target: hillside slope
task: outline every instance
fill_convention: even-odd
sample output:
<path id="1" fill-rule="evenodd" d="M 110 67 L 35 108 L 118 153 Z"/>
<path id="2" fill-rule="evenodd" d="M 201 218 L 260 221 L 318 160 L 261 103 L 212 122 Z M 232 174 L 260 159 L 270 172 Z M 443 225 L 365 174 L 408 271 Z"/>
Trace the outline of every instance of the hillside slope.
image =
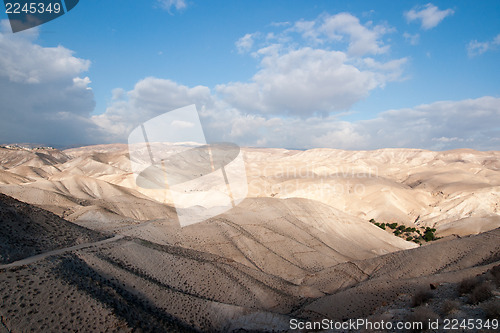
<path id="1" fill-rule="evenodd" d="M 94 242 L 107 237 L 98 232 L 81 227 L 62 219 L 50 212 L 27 204 L 2 194 L 0 195 L 0 263 L 5 264 L 40 253 L 84 243 Z"/>

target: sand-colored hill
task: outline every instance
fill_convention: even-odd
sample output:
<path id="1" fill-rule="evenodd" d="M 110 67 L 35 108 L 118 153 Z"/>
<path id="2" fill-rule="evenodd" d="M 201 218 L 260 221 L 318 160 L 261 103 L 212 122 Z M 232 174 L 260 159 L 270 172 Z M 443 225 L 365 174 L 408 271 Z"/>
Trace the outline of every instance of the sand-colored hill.
<path id="1" fill-rule="evenodd" d="M 288 331 L 291 318 L 304 320 L 364 318 L 380 312 L 385 320 L 395 320 L 395 314 L 411 313 L 411 295 L 433 283 L 440 293 L 457 294 L 456 284 L 465 278 L 484 273 L 500 263 L 500 229 L 473 236 L 435 242 L 429 245 L 380 255 L 365 250 L 371 246 L 384 247 L 389 250 L 408 243 L 388 234 L 363 220 L 357 220 L 324 204 L 304 199 L 248 199 L 239 207 L 209 221 L 184 228 L 174 235 L 166 234 L 161 243 L 144 240 L 148 231 L 140 225 L 130 227 L 129 232 L 122 228 L 115 231 L 142 237 L 118 238 L 114 241 L 59 253 L 13 267 L 0 267 L 0 293 L 4 301 L 0 306 L 1 325 L 8 331 L 100 331 L 119 332 L 137 330 L 148 332 L 188 332 L 193 330 L 206 332 L 271 331 Z M 1 220 L 17 226 L 17 234 L 29 239 L 40 232 L 29 227 L 33 224 L 42 225 L 50 213 L 3 196 L 6 207 L 20 207 L 32 215 L 30 220 L 17 213 Z M 285 266 L 284 259 L 302 270 L 303 278 L 291 281 L 287 271 L 268 271 L 267 261 L 276 266 Z M 68 222 L 58 219 L 58 230 L 48 230 L 57 244 L 64 244 Z M 239 245 L 246 246 L 242 251 L 253 263 L 243 262 L 229 250 Z M 485 313 L 476 311 L 478 307 L 461 306 L 471 311 L 464 314 L 485 320 Z M 224 233 L 233 237 L 220 245 L 218 254 L 212 250 Z M 31 243 L 21 239 L 16 243 L 22 250 Z M 158 221 L 167 230 L 174 230 L 176 225 Z M 384 307 L 401 305 L 405 307 L 392 312 Z M 270 255 L 259 262 L 257 253 Z M 79 233 L 92 232 L 73 225 Z M 272 257 L 278 253 L 281 260 Z"/>
<path id="2" fill-rule="evenodd" d="M 304 151 L 273 150 L 273 154 L 264 149 L 250 149 L 245 152 L 250 188 L 250 196 L 271 196 L 279 198 L 301 197 L 318 200 L 352 215 L 366 219 L 411 225 L 417 218 L 420 225 L 436 227 L 439 231 L 440 225 L 468 217 L 487 217 L 499 215 L 500 189 L 500 170 L 497 162 L 500 157 L 500 151 L 482 152 L 470 150 L 459 150 L 444 152 L 435 152 L 412 149 L 384 149 L 372 151 L 349 151 L 326 149 L 315 149 Z M 486 224 L 480 231 L 490 230 L 491 224 Z"/>
<path id="3" fill-rule="evenodd" d="M 248 183 L 248 197 L 230 210 L 199 223 L 180 228 L 171 194 L 135 185 L 126 145 L 100 145 L 65 150 L 0 148 L 0 192 L 13 198 L 0 195 L 0 214 L 2 226 L 0 246 L 3 263 L 21 259 L 20 263 L 0 267 L 0 291 L 3 301 L 0 305 L 0 331 L 98 331 L 121 332 L 139 328 L 145 332 L 198 331 L 216 332 L 288 330 L 291 317 L 305 320 L 379 317 L 391 320 L 404 320 L 415 311 L 410 300 L 423 288 L 439 285 L 435 297 L 460 299 L 462 304 L 454 316 L 485 319 L 488 314 L 484 307 L 495 299 L 468 304 L 467 297 L 456 291 L 461 280 L 481 274 L 490 276 L 481 283 L 493 292 L 500 292 L 487 271 L 500 263 L 500 151 L 482 152 L 470 150 L 439 152 L 411 149 L 386 149 L 371 151 L 348 151 L 329 149 L 297 150 L 242 148 Z M 442 239 L 422 246 L 395 236 L 371 223 L 369 219 L 413 227 L 433 227 Z M 205 195 L 203 201 L 191 203 L 198 206 L 216 204 L 218 195 Z M 437 312 L 441 304 L 435 299 L 427 308 Z M 209 184 L 200 184 L 199 193 Z"/>
<path id="4" fill-rule="evenodd" d="M 22 165 L 28 166 L 39 167 L 64 163 L 70 159 L 62 152 L 56 149 L 13 149 L 0 147 L 0 164 L 7 168 L 11 168 Z"/>
<path id="5" fill-rule="evenodd" d="M 384 149 L 372 151 L 349 151 L 330 149 L 295 150 L 243 148 L 249 190 L 248 197 L 301 198 L 319 201 L 353 216 L 366 220 L 375 219 L 381 222 L 397 222 L 411 227 L 416 220 L 418 225 L 436 228 L 438 235 L 446 236 L 455 233 L 461 235 L 486 231 L 499 226 L 497 218 L 500 214 L 500 151 L 481 152 L 467 149 L 439 152 L 414 149 Z M 172 206 L 172 198 L 151 190 L 140 188 L 135 183 L 128 158 L 128 146 L 121 144 L 75 148 L 60 152 L 54 149 L 0 149 L 1 172 L 0 177 L 0 192 L 48 209 L 61 216 L 82 216 L 84 212 L 77 213 L 81 207 L 94 206 L 96 210 L 107 209 L 125 219 L 146 220 L 159 218 L 166 212 L 157 206 L 158 202 Z M 216 196 L 203 199 L 208 205 Z M 114 202 L 115 206 L 109 208 L 109 202 Z M 90 208 L 85 208 L 85 214 L 89 214 Z M 475 224 L 467 228 L 467 222 Z"/>
<path id="6" fill-rule="evenodd" d="M 340 319 L 345 318 L 362 318 L 370 315 L 378 308 L 396 299 L 401 295 L 412 295 L 423 289 L 428 290 L 431 283 L 435 285 L 454 283 L 458 283 L 466 278 L 479 274 L 500 263 L 500 228 L 474 236 L 437 243 L 413 249 L 389 254 L 375 258 L 343 264 L 330 268 L 310 277 L 305 283 L 317 287 L 324 292 L 333 294 L 320 298 L 305 306 L 295 314 L 299 317 L 307 317 Z M 339 284 L 339 274 L 346 276 Z"/>
<path id="7" fill-rule="evenodd" d="M 207 221 L 182 228 L 171 221 L 161 220 L 120 231 L 124 234 L 146 239 L 159 244 L 176 244 L 199 251 L 211 253 L 243 264 L 254 269 L 295 282 L 301 281 L 307 274 L 317 272 L 342 262 L 370 258 L 390 252 L 417 247 L 414 243 L 405 241 L 386 232 L 366 221 L 351 216 L 319 202 L 306 199 L 251 198 L 246 200 L 234 209 Z"/>

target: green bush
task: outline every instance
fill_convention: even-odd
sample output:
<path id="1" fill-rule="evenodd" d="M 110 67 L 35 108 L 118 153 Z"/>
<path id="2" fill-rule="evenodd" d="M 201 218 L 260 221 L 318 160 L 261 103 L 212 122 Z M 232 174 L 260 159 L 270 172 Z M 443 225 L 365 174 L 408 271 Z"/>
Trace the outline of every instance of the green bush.
<path id="1" fill-rule="evenodd" d="M 392 229 L 397 229 L 395 228 L 399 225 L 396 223 L 390 223 L 392 224 L 387 224 L 388 227 Z"/>
<path id="2" fill-rule="evenodd" d="M 373 218 L 369 220 L 369 222 L 377 224 L 376 223 L 375 218 L 374 220 Z"/>
<path id="3" fill-rule="evenodd" d="M 432 241 L 436 239 L 436 237 L 434 233 L 436 230 L 437 229 L 432 229 L 428 227 L 427 227 L 424 233 L 423 238 L 426 242 Z"/>

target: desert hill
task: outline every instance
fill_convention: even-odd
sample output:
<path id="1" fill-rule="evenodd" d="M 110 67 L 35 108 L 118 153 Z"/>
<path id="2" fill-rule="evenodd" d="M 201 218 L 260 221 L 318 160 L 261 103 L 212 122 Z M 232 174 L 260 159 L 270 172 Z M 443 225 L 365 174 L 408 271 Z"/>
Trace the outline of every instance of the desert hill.
<path id="1" fill-rule="evenodd" d="M 500 219 L 500 151 L 482 152 L 470 150 L 435 152 L 412 149 L 387 149 L 372 151 L 346 151 L 329 149 L 297 150 L 243 148 L 249 191 L 247 198 L 229 211 L 181 229 L 171 196 L 136 186 L 125 145 L 100 145 L 59 151 L 54 149 L 0 148 L 0 211 L 3 228 L 0 241 L 3 263 L 25 259 L 0 268 L 0 290 L 4 301 L 0 306 L 1 325 L 8 331 L 130 331 L 137 328 L 147 332 L 193 331 L 288 330 L 290 318 L 308 320 L 374 317 L 403 320 L 413 313 L 412 298 L 431 283 L 438 288 L 422 310 L 431 309 L 441 316 L 439 299 L 459 298 L 462 302 L 454 316 L 486 318 L 485 304 L 495 302 L 491 298 L 479 304 L 466 304 L 467 297 L 457 292 L 460 282 L 477 275 L 492 276 L 488 271 L 500 263 L 499 233 Z M 420 246 L 379 228 L 370 219 L 385 223 L 434 228 L 443 239 Z M 484 286 L 498 292 L 488 280 Z M 209 197 L 197 205 L 211 203 Z"/>
<path id="2" fill-rule="evenodd" d="M 500 228 L 481 234 L 443 242 L 438 242 L 425 246 L 409 250 L 397 252 L 375 258 L 341 264 L 325 270 L 310 277 L 304 283 L 308 285 L 314 285 L 324 292 L 333 294 L 322 297 L 305 306 L 295 314 L 299 317 L 332 318 L 368 317 L 376 310 L 404 295 L 409 296 L 414 295 L 421 290 L 429 290 L 429 284 L 448 286 L 459 283 L 464 279 L 478 275 L 500 264 Z M 341 284 L 334 278 L 340 275 L 345 276 Z M 452 289 L 453 297 L 457 297 L 457 291 Z M 411 304 L 407 301 L 406 307 L 410 308 Z"/>
<path id="3" fill-rule="evenodd" d="M 161 219 L 129 229 L 120 230 L 123 234 L 137 237 L 161 244 L 177 244 L 183 247 L 210 253 L 230 259 L 257 270 L 295 282 L 301 281 L 306 275 L 317 272 L 342 262 L 370 258 L 390 252 L 417 247 L 418 245 L 393 236 L 368 222 L 348 215 L 329 206 L 313 200 L 301 199 L 249 198 L 230 211 L 208 220 L 194 225 L 181 228 L 174 222 Z"/>
<path id="4" fill-rule="evenodd" d="M 187 332 L 193 330 L 231 332 L 242 330 L 288 330 L 290 319 L 314 320 L 320 318 L 338 319 L 367 317 L 378 311 L 387 320 L 393 320 L 395 313 L 388 305 L 403 306 L 407 309 L 396 309 L 398 314 L 411 312 L 411 296 L 433 283 L 439 292 L 454 293 L 458 281 L 484 273 L 500 263 L 500 229 L 449 241 L 442 241 L 419 247 L 388 234 L 363 220 L 353 220 L 347 215 L 323 204 L 304 199 L 266 199 L 246 200 L 241 207 L 204 223 L 199 230 L 193 225 L 164 236 L 162 244 L 131 236 L 107 243 L 53 255 L 25 265 L 0 269 L 0 291 L 4 300 L 0 308 L 5 329 L 17 331 L 37 330 L 48 331 L 108 331 L 117 332 L 138 329 L 149 332 Z M 17 213 L 9 219 L 23 229 L 44 220 L 44 214 L 54 215 L 3 196 L 6 207 L 17 206 L 36 213 L 34 222 Z M 260 262 L 252 255 L 253 263 L 244 262 L 233 253 L 226 251 L 238 245 L 248 246 L 245 250 L 270 255 Z M 369 242 L 390 250 L 401 244 L 408 244 L 415 248 L 378 255 L 354 248 L 362 246 L 369 248 Z M 285 266 L 283 259 L 302 269 L 302 278 L 293 280 L 285 270 L 269 271 L 272 266 Z M 228 230 L 236 240 L 220 244 L 218 255 L 213 249 L 219 240 L 213 231 L 223 233 Z M 148 236 L 140 224 L 116 232 L 139 236 Z M 356 231 L 365 229 L 375 236 L 364 244 L 356 243 Z M 53 239 L 59 244 L 63 244 L 67 234 L 54 233 Z M 158 223 L 172 232 L 176 225 L 167 226 L 165 221 L 153 221 L 146 226 Z M 19 240 L 20 249 L 31 246 L 29 241 Z M 267 219 L 274 215 L 282 219 L 279 224 Z M 300 219 L 312 216 L 307 224 Z M 62 225 L 71 223 L 59 220 L 58 228 Z M 279 253 L 282 261 L 272 257 Z M 248 220 L 241 218 L 249 212 Z"/>
<path id="5" fill-rule="evenodd" d="M 473 232 L 491 230 L 492 224 L 488 222 L 482 227 L 477 228 L 482 222 L 482 217 L 489 221 L 500 213 L 500 171 L 498 167 L 499 151 L 483 152 L 468 150 L 459 150 L 444 152 L 436 152 L 413 149 L 383 149 L 372 151 L 348 151 L 328 149 L 314 149 L 306 151 L 275 150 L 272 154 L 264 149 L 249 149 L 246 154 L 247 170 L 250 187 L 250 196 L 272 196 L 278 198 L 300 197 L 317 200 L 357 217 L 385 222 L 396 222 L 410 226 L 418 219 L 418 225 L 435 227 L 439 235 L 441 227 L 453 221 L 469 217 L 477 217 L 476 226 L 468 230 L 457 230 L 462 236 Z M 451 232 L 448 224 L 447 233 Z"/>
<path id="6" fill-rule="evenodd" d="M 331 149 L 313 149 L 305 151 L 278 149 L 243 148 L 249 189 L 248 197 L 301 198 L 319 201 L 358 218 L 389 223 L 394 222 L 411 226 L 417 221 L 417 225 L 433 227 L 444 236 L 456 233 L 462 235 L 472 234 L 493 229 L 500 226 L 498 219 L 500 212 L 500 151 L 483 152 L 465 149 L 442 152 L 436 152 L 414 149 L 384 149 L 372 151 L 347 151 Z M 14 197 L 46 208 L 61 216 L 81 216 L 82 200 L 90 200 L 97 211 L 105 209 L 126 219 L 146 220 L 160 218 L 153 208 L 134 213 L 146 200 L 172 205 L 171 198 L 159 196 L 153 191 L 137 187 L 131 174 L 127 145 L 116 144 L 74 148 L 60 152 L 54 149 L 39 149 L 31 151 L 1 148 L 0 154 L 2 169 L 0 175 L 0 191 Z M 121 202 L 131 201 L 130 209 L 117 209 L 106 207 L 106 203 L 97 201 L 112 201 L 115 196 Z M 38 193 L 30 196 L 25 188 Z M 90 209 L 84 208 L 87 215 Z"/>
<path id="7" fill-rule="evenodd" d="M 94 242 L 106 238 L 106 236 L 98 232 L 81 227 L 62 219 L 48 211 L 35 207 L 29 205 L 2 194 L 0 194 L 0 219 L 1 223 L 0 234 L 0 263 L 5 264 L 40 253 L 84 243 Z"/>

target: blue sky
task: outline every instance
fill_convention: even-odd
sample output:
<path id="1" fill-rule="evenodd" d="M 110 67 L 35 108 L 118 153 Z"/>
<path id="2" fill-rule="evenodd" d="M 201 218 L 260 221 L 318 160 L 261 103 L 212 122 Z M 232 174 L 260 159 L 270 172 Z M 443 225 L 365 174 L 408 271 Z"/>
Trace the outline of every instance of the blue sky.
<path id="1" fill-rule="evenodd" d="M 129 133 L 140 123 L 165 112 L 196 103 L 208 140 L 229 141 L 248 146 L 307 148 L 321 147 L 360 149 L 403 147 L 439 150 L 466 147 L 484 150 L 500 149 L 500 1 L 436 1 L 432 2 L 356 1 L 200 1 L 194 0 L 108 1 L 86 0 L 62 17 L 26 32 L 11 34 L 3 12 L 0 42 L 0 84 L 1 115 L 5 120 L 0 126 L 0 142 L 36 142 L 61 145 L 115 142 L 125 142 Z"/>

